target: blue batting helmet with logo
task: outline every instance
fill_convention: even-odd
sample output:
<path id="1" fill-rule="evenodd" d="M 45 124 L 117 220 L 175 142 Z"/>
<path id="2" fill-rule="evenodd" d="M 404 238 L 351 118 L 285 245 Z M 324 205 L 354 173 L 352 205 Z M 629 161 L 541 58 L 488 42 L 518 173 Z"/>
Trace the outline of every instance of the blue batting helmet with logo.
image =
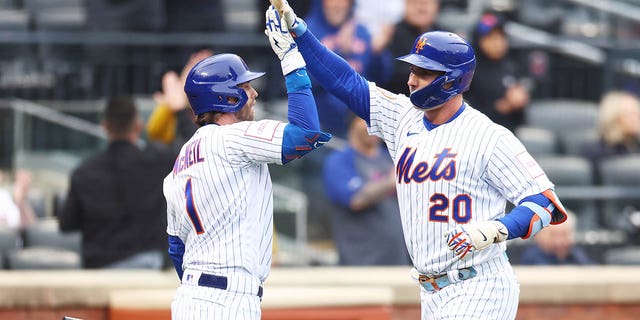
<path id="1" fill-rule="evenodd" d="M 411 93 L 410 99 L 415 106 L 422 109 L 428 109 L 441 105 L 456 95 L 468 90 L 474 74 L 476 63 L 475 54 L 470 44 L 461 37 L 453 33 L 441 31 L 433 31 L 422 34 L 415 41 L 410 54 L 396 58 L 420 68 L 433 71 L 443 72 L 443 75 L 439 76 L 430 84 L 423 88 Z"/>
<path id="2" fill-rule="evenodd" d="M 232 54 L 218 54 L 207 58 L 199 62 L 190 71 L 186 80 L 184 89 L 187 95 L 191 107 L 196 115 L 211 111 L 226 112 L 237 112 L 247 103 L 248 97 L 244 90 L 237 85 L 259 78 L 266 73 L 262 72 L 254 72 L 250 71 L 246 63 L 238 55 Z"/>

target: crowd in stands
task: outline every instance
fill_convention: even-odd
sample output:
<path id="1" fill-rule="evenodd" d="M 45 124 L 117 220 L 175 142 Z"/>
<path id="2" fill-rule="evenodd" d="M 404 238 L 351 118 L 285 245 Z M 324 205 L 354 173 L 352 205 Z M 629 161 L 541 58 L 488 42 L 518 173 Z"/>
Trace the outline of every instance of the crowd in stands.
<path id="1" fill-rule="evenodd" d="M 159 92 L 152 93 L 157 105 L 144 124 L 131 97 L 113 96 L 106 105 L 103 125 L 109 137 L 108 147 L 90 156 L 71 174 L 63 208 L 57 217 L 61 232 L 77 230 L 81 233 L 81 266 L 85 268 L 166 268 L 166 210 L 162 192 L 162 180 L 173 164 L 179 146 L 195 131 L 194 119 L 183 90 L 186 73 L 199 61 L 213 54 L 210 49 L 182 48 L 189 57 L 182 70 L 165 72 L 157 82 Z M 319 152 L 302 160 L 309 195 L 319 191 L 332 202 L 332 206 L 309 206 L 310 223 L 329 221 L 329 233 L 318 236 L 330 238 L 336 247 L 341 265 L 409 265 L 410 261 L 405 248 L 394 189 L 393 166 L 383 144 L 376 138 L 366 135 L 366 124 L 349 113 L 345 104 L 315 84 L 313 88 L 322 129 L 345 141 L 344 147 L 332 152 Z M 345 59 L 360 73 L 393 93 L 408 94 L 407 80 L 408 67 L 393 59 L 409 52 L 416 37 L 427 31 L 447 28 L 439 24 L 438 17 L 444 1 L 432 0 L 375 1 L 367 0 L 313 0 L 290 2 L 323 44 Z M 472 87 L 464 96 L 471 106 L 483 112 L 494 121 L 515 132 L 531 125 L 526 116 L 534 103 L 530 78 L 536 78 L 535 59 L 523 69 L 518 67 L 517 56 L 513 54 L 505 25 L 514 16 L 487 11 L 471 24 L 465 35 L 475 48 L 477 67 Z M 222 1 L 172 0 L 152 2 L 142 1 L 87 0 L 87 26 L 92 30 L 153 31 L 157 32 L 222 31 L 226 24 Z M 597 122 L 583 129 L 595 134 L 576 156 L 589 162 L 595 185 L 602 185 L 604 181 L 603 163 L 610 159 L 640 154 L 640 104 L 637 91 L 614 88 L 602 93 L 597 112 Z M 575 211 L 567 223 L 543 229 L 516 262 L 529 265 L 588 264 L 599 263 L 576 244 L 575 234 L 580 228 L 581 212 Z M 6 182 L 0 190 L 0 226 L 21 232 L 38 221 L 28 200 L 32 178 L 30 172 L 17 170 L 10 188 Z M 536 22 L 550 32 L 559 31 L 559 17 L 550 14 L 545 21 L 540 18 Z M 629 211 L 640 211 L 640 195 L 625 204 Z M 561 147 L 553 147 L 553 156 L 569 156 Z M 272 90 L 278 85 L 269 84 L 267 96 L 283 94 Z M 548 135 L 556 145 L 561 142 L 556 131 Z M 256 1 L 256 8 L 265 10 L 267 1 Z M 612 228 L 603 220 L 596 223 L 597 228 Z M 0 176 L 0 185 L 11 176 L 8 171 Z M 145 148 L 139 146 L 143 136 L 147 138 Z M 597 210 L 601 212 L 607 208 L 600 203 Z"/>

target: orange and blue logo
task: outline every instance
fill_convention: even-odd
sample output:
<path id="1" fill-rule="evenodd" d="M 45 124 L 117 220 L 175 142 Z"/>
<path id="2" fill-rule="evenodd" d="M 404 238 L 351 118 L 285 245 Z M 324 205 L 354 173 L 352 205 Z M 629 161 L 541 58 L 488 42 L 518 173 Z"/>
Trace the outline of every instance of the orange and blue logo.
<path id="1" fill-rule="evenodd" d="M 416 42 L 415 46 L 415 50 L 416 52 L 420 52 L 427 43 L 427 37 L 422 37 Z"/>

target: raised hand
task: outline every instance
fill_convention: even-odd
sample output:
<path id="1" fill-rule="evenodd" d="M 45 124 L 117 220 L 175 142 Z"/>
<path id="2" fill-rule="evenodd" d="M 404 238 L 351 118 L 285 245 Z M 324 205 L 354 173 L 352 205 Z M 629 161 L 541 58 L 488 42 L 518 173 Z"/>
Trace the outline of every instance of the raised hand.
<path id="1" fill-rule="evenodd" d="M 265 34 L 269 39 L 272 49 L 281 62 L 281 64 L 283 75 L 286 75 L 297 69 L 302 68 L 306 66 L 305 62 L 298 50 L 297 46 L 292 37 L 284 20 L 273 6 L 270 6 L 265 13 Z"/>

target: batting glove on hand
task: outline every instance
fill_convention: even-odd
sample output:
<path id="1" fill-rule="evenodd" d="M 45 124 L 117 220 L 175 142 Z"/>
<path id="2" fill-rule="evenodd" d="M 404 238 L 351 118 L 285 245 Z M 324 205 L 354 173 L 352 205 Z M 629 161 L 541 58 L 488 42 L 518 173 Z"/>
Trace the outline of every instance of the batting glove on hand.
<path id="1" fill-rule="evenodd" d="M 464 226 L 460 226 L 448 231 L 445 236 L 449 249 L 452 250 L 461 260 L 465 257 L 467 253 L 487 248 L 491 244 L 505 241 L 508 236 L 508 231 L 505 225 L 498 221 L 484 221 L 482 222 L 474 223 Z"/>
<path id="2" fill-rule="evenodd" d="M 295 43 L 284 21 L 274 7 L 270 6 L 265 13 L 266 26 L 265 27 L 265 34 L 269 39 L 269 41 L 273 50 L 280 60 L 283 75 L 286 75 L 300 68 L 304 68 L 306 64 Z"/>
<path id="3" fill-rule="evenodd" d="M 270 0 L 270 2 L 277 11 L 281 17 L 283 17 L 289 30 L 293 32 L 294 37 L 301 35 L 307 30 L 306 23 L 301 19 L 297 17 L 297 16 L 286 0 Z"/>

